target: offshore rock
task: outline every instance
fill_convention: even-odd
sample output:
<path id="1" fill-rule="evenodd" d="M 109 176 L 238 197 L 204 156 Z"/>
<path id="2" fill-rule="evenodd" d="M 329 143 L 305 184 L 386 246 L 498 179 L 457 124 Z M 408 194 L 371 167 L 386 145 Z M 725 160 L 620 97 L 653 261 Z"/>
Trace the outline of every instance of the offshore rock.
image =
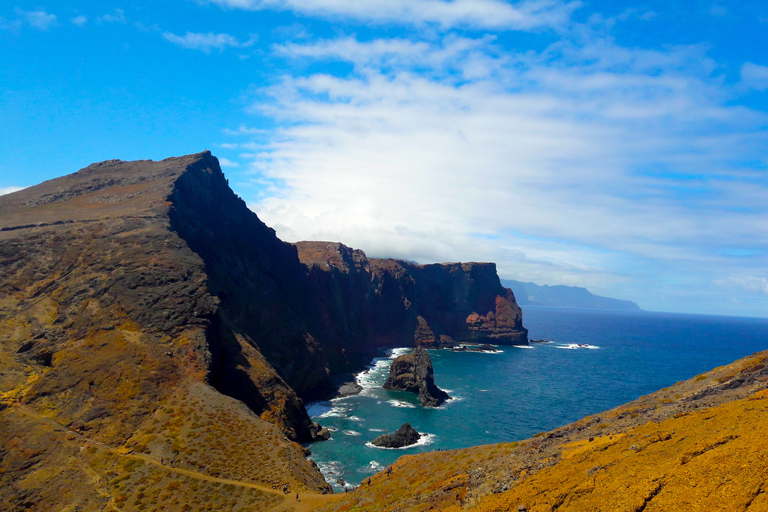
<path id="1" fill-rule="evenodd" d="M 422 347 L 417 347 L 413 352 L 397 357 L 391 365 L 389 375 L 384 385 L 384 389 L 407 391 L 417 393 L 421 404 L 428 407 L 436 407 L 451 398 L 446 392 L 438 388 L 434 383 L 433 366 L 428 351 Z"/>
<path id="2" fill-rule="evenodd" d="M 412 445 L 418 442 L 421 436 L 410 424 L 406 422 L 396 431 L 392 434 L 384 434 L 379 436 L 372 441 L 372 444 L 380 447 L 391 448 L 399 448 Z"/>

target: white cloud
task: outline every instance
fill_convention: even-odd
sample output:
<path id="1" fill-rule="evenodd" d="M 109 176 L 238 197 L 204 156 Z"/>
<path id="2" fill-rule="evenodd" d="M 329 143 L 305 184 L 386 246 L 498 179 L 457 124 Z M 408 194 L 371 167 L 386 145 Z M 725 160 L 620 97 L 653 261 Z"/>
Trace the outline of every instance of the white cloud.
<path id="1" fill-rule="evenodd" d="M 71 22 L 72 23 L 80 27 L 86 26 L 88 19 L 87 17 L 83 15 L 80 15 L 75 17 L 70 20 Z"/>
<path id="2" fill-rule="evenodd" d="M 97 22 L 112 23 L 126 23 L 127 21 L 125 17 L 123 9 L 115 9 L 112 13 L 101 16 L 96 18 Z"/>
<path id="3" fill-rule="evenodd" d="M 560 0 L 526 0 L 514 4 L 499 0 L 370 0 L 366 1 L 352 0 L 210 0 L 211 2 L 227 8 L 252 10 L 275 9 L 291 10 L 298 13 L 337 18 L 339 17 L 374 23 L 390 23 L 420 25 L 433 24 L 444 28 L 455 27 L 469 27 L 526 30 L 563 26 L 569 19 L 572 12 L 582 6 L 580 1 L 564 2 Z"/>
<path id="4" fill-rule="evenodd" d="M 562 40 L 538 54 L 501 53 L 492 39 L 445 38 L 441 43 L 398 39 L 362 42 L 348 37 L 304 45 L 290 44 L 276 48 L 284 56 L 352 62 L 355 72 L 345 77 L 320 74 L 285 79 L 271 90 L 275 102 L 253 106 L 257 112 L 275 117 L 283 126 L 271 140 L 254 148 L 252 169 L 264 195 L 252 208 L 286 240 L 315 239 L 338 240 L 377 256 L 397 256 L 421 261 L 496 260 L 501 274 L 549 283 L 580 284 L 605 293 L 650 278 L 637 268 L 654 269 L 656 282 L 666 280 L 672 298 L 681 285 L 675 273 L 696 271 L 707 284 L 732 260 L 714 249 L 725 246 L 768 247 L 768 183 L 760 166 L 768 163 L 768 118 L 760 113 L 726 105 L 732 95 L 711 72 L 716 67 L 701 46 L 667 48 L 663 51 L 622 48 L 608 39 Z M 478 61 L 482 70 L 472 75 L 466 71 Z"/>
<path id="5" fill-rule="evenodd" d="M 14 11 L 19 18 L 19 19 L 11 22 L 6 26 L 17 31 L 23 23 L 38 30 L 46 31 L 58 24 L 56 15 L 47 12 L 43 10 L 25 11 L 17 7 Z"/>
<path id="6" fill-rule="evenodd" d="M 747 292 L 756 292 L 759 294 L 768 296 L 768 278 L 751 275 L 732 275 L 726 279 L 718 280 L 714 283 L 719 286 L 724 287 L 735 287 Z"/>
<path id="7" fill-rule="evenodd" d="M 750 62 L 747 62 L 742 65 L 740 72 L 741 76 L 741 82 L 744 87 L 749 89 L 753 89 L 761 91 L 768 89 L 768 66 L 757 65 Z"/>
<path id="8" fill-rule="evenodd" d="M 225 158 L 219 157 L 218 158 L 221 167 L 230 168 L 235 168 L 239 167 L 240 164 L 236 162 L 231 161 Z"/>
<path id="9" fill-rule="evenodd" d="M 0 187 L 0 196 L 23 190 L 24 187 L 11 186 L 9 187 Z"/>
<path id="10" fill-rule="evenodd" d="M 247 41 L 241 42 L 235 37 L 225 33 L 216 34 L 212 33 L 196 33 L 188 32 L 182 36 L 167 32 L 162 33 L 164 39 L 185 48 L 201 50 L 208 53 L 213 49 L 222 50 L 228 47 L 241 48 L 252 46 L 256 38 L 252 37 Z"/>

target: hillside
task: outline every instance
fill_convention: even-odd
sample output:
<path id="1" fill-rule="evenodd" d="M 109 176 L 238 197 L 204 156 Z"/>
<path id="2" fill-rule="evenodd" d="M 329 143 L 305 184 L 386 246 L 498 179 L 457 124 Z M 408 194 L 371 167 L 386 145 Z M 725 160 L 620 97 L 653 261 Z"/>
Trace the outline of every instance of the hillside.
<path id="1" fill-rule="evenodd" d="M 514 297 L 500 285 L 493 265 L 453 264 L 408 268 L 389 259 L 372 266 L 359 256 L 377 277 L 358 289 L 339 268 L 302 263 L 295 246 L 280 241 L 230 189 L 215 157 L 208 152 L 160 161 L 105 162 L 0 198 L 0 500 L 11 510 L 145 510 L 265 509 L 283 506 L 282 483 L 308 498 L 331 490 L 299 442 L 312 441 L 321 426 L 311 423 L 301 398 L 327 391 L 335 373 L 356 370 L 383 344 L 415 345 L 427 341 L 422 326 L 439 335 L 481 340 L 495 335 L 497 342 L 526 343 L 526 333 Z M 379 316 L 382 330 L 365 328 L 371 315 Z M 352 314 L 351 303 L 359 306 L 361 314 Z"/>
<path id="2" fill-rule="evenodd" d="M 560 285 L 537 285 L 531 282 L 523 282 L 504 278 L 501 283 L 513 291 L 519 305 L 543 306 L 554 307 L 610 310 L 629 311 L 641 311 L 640 307 L 632 301 L 610 298 L 592 294 L 586 288 Z"/>

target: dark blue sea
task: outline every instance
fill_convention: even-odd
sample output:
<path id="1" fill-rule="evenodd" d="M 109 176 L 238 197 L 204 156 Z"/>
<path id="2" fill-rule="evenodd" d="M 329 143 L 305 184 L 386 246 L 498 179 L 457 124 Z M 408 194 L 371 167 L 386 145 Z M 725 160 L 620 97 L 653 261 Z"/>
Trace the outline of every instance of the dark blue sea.
<path id="1" fill-rule="evenodd" d="M 745 318 L 641 312 L 622 312 L 535 307 L 526 307 L 522 318 L 531 339 L 545 339 L 551 342 L 523 347 L 499 347 L 496 353 L 455 352 L 447 350 L 430 351 L 434 367 L 436 384 L 455 398 L 437 409 L 422 408 L 413 394 L 382 390 L 392 358 L 409 350 L 395 347 L 372 362 L 369 370 L 358 375 L 358 382 L 366 389 L 357 396 L 309 404 L 308 410 L 313 419 L 332 430 L 332 440 L 310 444 L 313 459 L 336 490 L 342 490 L 339 479 L 353 486 L 406 454 L 523 439 L 616 406 L 757 351 L 768 349 L 768 319 Z M 393 431 L 406 421 L 424 435 L 418 446 L 403 449 L 382 449 L 369 444 L 376 436 Z"/>

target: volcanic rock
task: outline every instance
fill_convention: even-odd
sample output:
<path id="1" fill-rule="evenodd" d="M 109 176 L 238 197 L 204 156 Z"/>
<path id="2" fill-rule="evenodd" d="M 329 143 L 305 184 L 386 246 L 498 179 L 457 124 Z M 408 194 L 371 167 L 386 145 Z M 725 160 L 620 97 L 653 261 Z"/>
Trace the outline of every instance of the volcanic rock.
<path id="1" fill-rule="evenodd" d="M 380 447 L 391 448 L 399 448 L 412 445 L 418 442 L 421 436 L 410 424 L 406 422 L 396 431 L 392 434 L 384 434 L 379 436 L 372 441 L 372 444 Z"/>
<path id="2" fill-rule="evenodd" d="M 407 391 L 417 393 L 421 404 L 428 407 L 436 407 L 451 398 L 447 393 L 437 387 L 434 382 L 433 367 L 429 353 L 422 347 L 417 347 L 413 352 L 398 357 L 392 362 L 389 375 L 384 385 L 384 389 Z"/>

